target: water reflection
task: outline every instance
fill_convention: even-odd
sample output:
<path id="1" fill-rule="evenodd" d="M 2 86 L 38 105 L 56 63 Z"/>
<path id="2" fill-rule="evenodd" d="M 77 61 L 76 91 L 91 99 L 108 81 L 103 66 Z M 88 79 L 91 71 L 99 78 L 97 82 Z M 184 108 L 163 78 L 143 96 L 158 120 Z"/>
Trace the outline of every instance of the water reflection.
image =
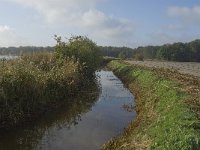
<path id="1" fill-rule="evenodd" d="M 0 150 L 22 150 L 37 149 L 41 147 L 43 143 L 40 142 L 42 141 L 49 142 L 43 138 L 46 137 L 52 137 L 52 130 L 54 130 L 59 131 L 59 130 L 64 128 L 68 130 L 70 130 L 71 125 L 72 126 L 76 126 L 81 119 L 81 114 L 83 114 L 91 110 L 92 104 L 93 106 L 95 102 L 98 98 L 97 99 L 98 95 L 96 92 L 96 88 L 91 90 L 91 86 L 90 88 L 89 93 L 85 92 L 80 96 L 78 98 L 74 99 L 71 100 L 71 103 L 67 103 L 60 108 L 58 110 L 51 113 L 48 113 L 43 116 L 37 120 L 27 123 L 19 128 L 17 129 L 8 130 L 0 131 Z"/>
<path id="2" fill-rule="evenodd" d="M 72 99 L 71 103 L 65 105 L 57 111 L 50 114 L 46 115 L 33 123 L 20 128 L 7 131 L 0 131 L 0 149 L 11 150 L 17 149 L 22 150 L 36 149 L 53 150 L 64 150 L 68 149 L 83 150 L 90 150 L 100 149 L 101 145 L 107 141 L 112 137 L 122 132 L 123 128 L 127 126 L 128 122 L 133 119 L 136 113 L 132 112 L 126 111 L 123 106 L 130 106 L 134 105 L 133 101 L 133 97 L 131 93 L 124 87 L 120 80 L 109 71 L 101 71 L 96 74 L 98 77 L 98 84 L 101 88 L 100 92 L 96 93 L 96 88 L 88 89 L 91 92 L 86 92 L 82 93 L 78 99 Z"/>
<path id="3" fill-rule="evenodd" d="M 0 60 L 5 59 L 5 60 L 9 60 L 13 59 L 18 58 L 18 56 L 6 55 L 0 55 Z"/>

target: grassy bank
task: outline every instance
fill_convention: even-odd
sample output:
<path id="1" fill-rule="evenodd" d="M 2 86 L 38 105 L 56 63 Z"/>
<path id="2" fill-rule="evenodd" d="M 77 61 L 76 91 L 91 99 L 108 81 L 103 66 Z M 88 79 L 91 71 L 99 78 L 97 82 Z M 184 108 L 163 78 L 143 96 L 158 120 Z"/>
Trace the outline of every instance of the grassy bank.
<path id="1" fill-rule="evenodd" d="M 200 147 L 200 122 L 198 118 L 199 107 L 195 109 L 192 108 L 192 105 L 196 104 L 196 106 L 199 106 L 199 101 L 198 96 L 194 97 L 191 93 L 186 90 L 183 90 L 184 86 L 175 80 L 172 80 L 157 70 L 137 66 L 133 66 L 117 61 L 113 61 L 108 64 L 109 68 L 126 83 L 131 92 L 133 92 L 136 98 L 136 106 L 137 116 L 135 120 L 127 127 L 122 135 L 118 137 L 113 139 L 102 147 L 105 149 L 158 149 L 162 150 L 165 149 L 198 150 Z"/>

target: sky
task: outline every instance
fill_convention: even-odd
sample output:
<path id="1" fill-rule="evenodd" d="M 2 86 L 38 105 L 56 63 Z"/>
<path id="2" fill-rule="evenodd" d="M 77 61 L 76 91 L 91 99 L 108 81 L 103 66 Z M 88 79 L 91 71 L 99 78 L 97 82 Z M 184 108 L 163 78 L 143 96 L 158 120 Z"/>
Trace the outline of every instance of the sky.
<path id="1" fill-rule="evenodd" d="M 0 0 L 0 47 L 17 46 L 51 46 L 55 45 L 54 35 L 62 36 L 63 40 L 78 35 L 87 36 L 99 45 L 106 46 L 123 46 L 135 48 L 139 46 L 154 45 L 159 45 L 176 42 L 188 42 L 196 39 L 200 39 L 200 0 Z"/>

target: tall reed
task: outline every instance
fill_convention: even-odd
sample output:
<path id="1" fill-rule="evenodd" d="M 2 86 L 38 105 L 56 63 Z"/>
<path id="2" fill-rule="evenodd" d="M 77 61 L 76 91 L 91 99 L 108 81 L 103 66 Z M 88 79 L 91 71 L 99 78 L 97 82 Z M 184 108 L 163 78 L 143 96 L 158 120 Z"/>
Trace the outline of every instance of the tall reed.
<path id="1" fill-rule="evenodd" d="M 2 61 L 0 63 L 0 123 L 0 127 L 9 126 L 17 123 L 21 121 L 25 118 L 37 113 L 37 111 L 40 112 L 44 111 L 50 107 L 54 107 L 54 105 L 57 105 L 69 96 L 77 94 L 81 86 L 85 80 L 83 74 L 81 74 L 81 66 L 79 62 L 72 59 L 74 58 L 69 58 L 61 60 L 56 60 L 52 54 L 42 53 L 38 54 L 35 54 L 23 56 L 16 60 Z"/>

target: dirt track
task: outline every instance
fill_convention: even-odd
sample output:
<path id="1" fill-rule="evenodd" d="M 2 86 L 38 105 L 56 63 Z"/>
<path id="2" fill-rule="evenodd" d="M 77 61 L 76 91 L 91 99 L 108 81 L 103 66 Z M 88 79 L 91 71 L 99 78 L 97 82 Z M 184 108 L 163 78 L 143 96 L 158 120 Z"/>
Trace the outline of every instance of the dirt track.
<path id="1" fill-rule="evenodd" d="M 154 61 L 134 61 L 130 60 L 128 61 L 124 61 L 130 63 L 130 64 L 134 64 L 143 66 L 159 68 L 165 68 L 179 71 L 180 73 L 192 75 L 199 77 L 200 77 L 200 63 L 192 62 L 170 62 Z"/>

